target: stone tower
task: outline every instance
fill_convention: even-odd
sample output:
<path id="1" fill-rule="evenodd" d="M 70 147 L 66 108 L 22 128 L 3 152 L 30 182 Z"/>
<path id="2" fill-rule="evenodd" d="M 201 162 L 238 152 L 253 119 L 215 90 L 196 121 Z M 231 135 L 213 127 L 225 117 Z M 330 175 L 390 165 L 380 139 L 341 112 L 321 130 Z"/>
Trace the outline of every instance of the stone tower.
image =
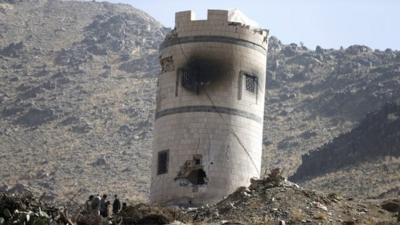
<path id="1" fill-rule="evenodd" d="M 160 47 L 160 61 L 162 70 L 158 80 L 156 113 L 155 117 L 151 187 L 150 201 L 163 205 L 199 205 L 218 201 L 240 187 L 249 185 L 251 177 L 260 177 L 262 146 L 262 139 L 267 55 L 267 41 L 268 31 L 250 26 L 232 16 L 230 11 L 220 10 L 209 10 L 207 20 L 195 20 L 191 11 L 177 12 L 175 29 L 171 31 Z"/>

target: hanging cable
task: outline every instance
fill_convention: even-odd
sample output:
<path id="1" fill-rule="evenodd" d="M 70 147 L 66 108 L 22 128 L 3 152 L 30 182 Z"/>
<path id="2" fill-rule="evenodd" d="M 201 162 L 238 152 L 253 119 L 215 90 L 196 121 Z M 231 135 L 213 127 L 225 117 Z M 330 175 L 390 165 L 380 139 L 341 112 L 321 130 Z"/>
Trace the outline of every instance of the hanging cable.
<path id="1" fill-rule="evenodd" d="M 260 170 L 258 169 L 257 165 L 249 152 L 242 142 L 240 138 L 237 134 L 225 119 L 221 113 L 219 112 L 217 112 L 217 113 L 223 122 L 229 127 L 231 132 L 242 148 L 245 153 L 246 153 L 255 169 L 256 169 L 257 173 L 260 174 Z M 204 91 L 206 95 L 213 107 L 217 107 L 216 106 L 206 90 L 204 90 Z M 180 49 L 182 53 L 187 62 L 188 58 L 186 55 L 182 46 L 182 43 L 179 42 Z M 259 86 L 258 83 L 257 86 Z"/>
<path id="2" fill-rule="evenodd" d="M 229 124 L 225 119 L 221 113 L 219 112 L 217 112 L 223 122 L 229 127 L 231 132 L 234 136 L 238 142 L 239 144 L 245 152 L 249 158 L 252 163 L 258 174 L 260 174 L 260 172 L 255 162 L 251 156 L 251 155 L 240 139 L 240 138 L 237 134 Z M 206 91 L 205 90 L 206 95 L 210 101 L 213 107 L 216 107 L 213 101 Z"/>

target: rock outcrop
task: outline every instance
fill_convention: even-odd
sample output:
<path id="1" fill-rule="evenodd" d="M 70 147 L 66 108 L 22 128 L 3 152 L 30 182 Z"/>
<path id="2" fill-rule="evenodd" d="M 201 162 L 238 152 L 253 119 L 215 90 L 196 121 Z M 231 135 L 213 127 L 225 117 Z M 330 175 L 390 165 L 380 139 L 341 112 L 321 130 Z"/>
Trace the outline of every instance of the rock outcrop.
<path id="1" fill-rule="evenodd" d="M 367 161 L 374 161 L 380 158 L 388 157 L 400 157 L 400 105 L 394 104 L 386 104 L 380 111 L 368 114 L 365 119 L 362 120 L 358 126 L 350 131 L 335 138 L 330 142 L 311 152 L 303 156 L 301 165 L 290 179 L 297 182 L 302 181 L 331 172 L 339 170 L 347 166 L 350 166 Z"/>

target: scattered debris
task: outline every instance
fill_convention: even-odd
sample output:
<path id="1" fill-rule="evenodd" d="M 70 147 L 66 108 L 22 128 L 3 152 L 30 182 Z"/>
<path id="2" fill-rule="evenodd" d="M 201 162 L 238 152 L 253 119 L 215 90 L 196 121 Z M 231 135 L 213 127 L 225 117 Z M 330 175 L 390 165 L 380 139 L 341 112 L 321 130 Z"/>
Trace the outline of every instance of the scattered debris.
<path id="1" fill-rule="evenodd" d="M 0 193 L 0 224 L 4 225 L 13 224 L 26 224 L 41 225 L 50 224 L 55 222 L 58 224 L 68 224 L 73 225 L 72 220 L 67 219 L 65 215 L 65 211 L 61 211 L 58 209 L 47 205 L 36 200 L 30 192 L 26 192 L 19 194 L 12 194 Z"/>
<path id="2" fill-rule="evenodd" d="M 264 224 L 268 225 L 305 224 L 371 224 L 371 220 L 376 224 L 387 225 L 396 224 L 397 218 L 392 213 L 399 209 L 399 200 L 388 200 L 379 205 L 374 202 L 363 202 L 355 200 L 343 199 L 336 194 L 325 194 L 303 189 L 297 185 L 286 180 L 280 169 L 273 169 L 265 179 L 252 179 L 250 187 L 241 187 L 221 201 L 214 205 L 207 205 L 197 208 L 176 208 L 156 206 L 143 203 L 130 206 L 124 206 L 121 211 L 106 218 L 100 217 L 99 212 L 85 203 L 76 217 L 69 216 L 65 208 L 59 209 L 45 204 L 33 198 L 32 194 L 28 192 L 21 194 L 10 194 L 2 193 L 0 200 L 0 225 L 21 224 L 28 224 L 39 225 L 54 222 L 58 225 L 101 225 L 105 224 L 132 225 L 161 225 L 165 224 L 174 225 L 199 224 L 222 225 L 259 225 Z M 29 219 L 33 223 L 27 223 Z"/>
<path id="3" fill-rule="evenodd" d="M 342 221 L 354 221 L 354 224 L 366 224 L 370 221 L 394 222 L 395 220 L 389 212 L 382 211 L 380 207 L 373 203 L 367 203 L 354 200 L 351 201 L 343 199 L 338 194 L 325 194 L 304 189 L 293 183 L 288 181 L 282 174 L 281 169 L 273 169 L 266 178 L 258 180 L 253 178 L 249 187 L 241 187 L 218 203 L 210 206 L 206 206 L 185 212 L 192 217 L 194 221 L 203 224 L 224 224 L 223 221 L 233 224 L 340 224 L 346 224 Z"/>

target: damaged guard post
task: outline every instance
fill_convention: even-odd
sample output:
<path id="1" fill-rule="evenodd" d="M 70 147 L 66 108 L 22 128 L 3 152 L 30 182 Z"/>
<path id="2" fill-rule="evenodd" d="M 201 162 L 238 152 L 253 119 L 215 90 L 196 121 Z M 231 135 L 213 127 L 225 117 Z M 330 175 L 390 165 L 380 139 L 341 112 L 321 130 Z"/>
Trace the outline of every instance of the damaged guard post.
<path id="1" fill-rule="evenodd" d="M 265 90 L 268 30 L 262 30 L 236 11 L 209 10 L 207 20 L 195 20 L 194 15 L 191 11 L 177 12 L 175 28 L 170 32 L 160 47 L 160 56 L 161 72 L 158 79 L 154 135 L 151 189 L 150 198 L 152 202 L 164 205 L 198 205 L 217 202 L 241 186 L 250 185 L 250 179 L 260 175 L 261 163 L 263 119 Z"/>

